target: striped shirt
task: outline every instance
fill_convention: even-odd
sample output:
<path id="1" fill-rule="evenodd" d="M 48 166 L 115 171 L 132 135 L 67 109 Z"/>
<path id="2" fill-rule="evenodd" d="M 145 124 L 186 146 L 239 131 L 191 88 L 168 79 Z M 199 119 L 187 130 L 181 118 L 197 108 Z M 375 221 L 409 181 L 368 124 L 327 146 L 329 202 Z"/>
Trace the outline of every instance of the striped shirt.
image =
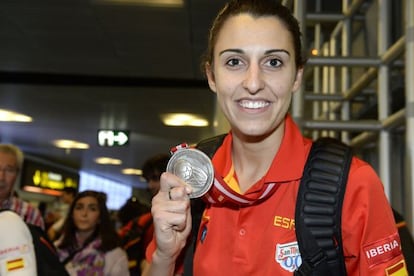
<path id="1" fill-rule="evenodd" d="M 45 228 L 44 221 L 42 216 L 39 210 L 27 202 L 15 197 L 11 197 L 11 198 L 5 201 L 1 205 L 1 209 L 6 209 L 11 210 L 15 212 L 22 217 L 25 222 L 31 224 L 41 227 L 44 231 Z"/>

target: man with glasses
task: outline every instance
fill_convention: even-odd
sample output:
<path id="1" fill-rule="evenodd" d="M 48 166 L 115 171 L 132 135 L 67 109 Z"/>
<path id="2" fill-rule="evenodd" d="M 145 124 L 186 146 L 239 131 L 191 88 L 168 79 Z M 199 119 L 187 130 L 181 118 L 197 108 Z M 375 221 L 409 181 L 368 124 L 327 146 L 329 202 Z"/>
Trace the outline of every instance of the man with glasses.
<path id="1" fill-rule="evenodd" d="M 16 146 L 9 144 L 0 144 L 0 209 L 7 209 L 16 212 L 27 223 L 38 226 L 44 229 L 44 221 L 39 210 L 21 199 L 15 196 L 14 187 L 16 183 L 23 164 L 24 156 L 21 150 Z"/>

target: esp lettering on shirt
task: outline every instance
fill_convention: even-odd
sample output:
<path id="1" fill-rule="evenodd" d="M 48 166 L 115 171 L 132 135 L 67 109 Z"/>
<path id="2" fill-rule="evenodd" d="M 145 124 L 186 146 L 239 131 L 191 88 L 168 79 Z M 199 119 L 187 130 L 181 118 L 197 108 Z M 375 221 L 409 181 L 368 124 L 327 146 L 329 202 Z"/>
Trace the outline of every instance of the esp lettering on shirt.
<path id="1" fill-rule="evenodd" d="M 289 229 L 289 230 L 294 228 L 295 226 L 295 220 L 290 218 L 280 216 L 276 216 L 275 215 L 273 224 L 277 227 L 286 228 L 284 229 Z"/>

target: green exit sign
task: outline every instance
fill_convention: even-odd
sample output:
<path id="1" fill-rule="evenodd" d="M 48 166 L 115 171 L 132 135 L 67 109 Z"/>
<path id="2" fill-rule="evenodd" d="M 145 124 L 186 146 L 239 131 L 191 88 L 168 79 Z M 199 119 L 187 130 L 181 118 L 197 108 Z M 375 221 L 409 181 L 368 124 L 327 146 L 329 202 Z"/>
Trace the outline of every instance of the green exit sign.
<path id="1" fill-rule="evenodd" d="M 123 130 L 98 130 L 98 142 L 99 146 L 111 147 L 116 146 L 124 146 L 128 144 L 129 142 L 129 131 Z"/>

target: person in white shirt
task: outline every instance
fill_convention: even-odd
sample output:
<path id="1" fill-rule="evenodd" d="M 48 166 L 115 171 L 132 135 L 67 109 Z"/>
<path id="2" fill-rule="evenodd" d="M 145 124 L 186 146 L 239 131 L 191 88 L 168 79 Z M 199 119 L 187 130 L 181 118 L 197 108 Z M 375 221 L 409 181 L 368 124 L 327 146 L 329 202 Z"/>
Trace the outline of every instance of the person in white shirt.
<path id="1" fill-rule="evenodd" d="M 31 234 L 26 224 L 18 214 L 12 211 L 4 210 L 0 212 L 0 236 L 0 275 L 5 276 L 9 275 L 18 276 L 31 276 L 36 275 L 36 257 Z"/>

